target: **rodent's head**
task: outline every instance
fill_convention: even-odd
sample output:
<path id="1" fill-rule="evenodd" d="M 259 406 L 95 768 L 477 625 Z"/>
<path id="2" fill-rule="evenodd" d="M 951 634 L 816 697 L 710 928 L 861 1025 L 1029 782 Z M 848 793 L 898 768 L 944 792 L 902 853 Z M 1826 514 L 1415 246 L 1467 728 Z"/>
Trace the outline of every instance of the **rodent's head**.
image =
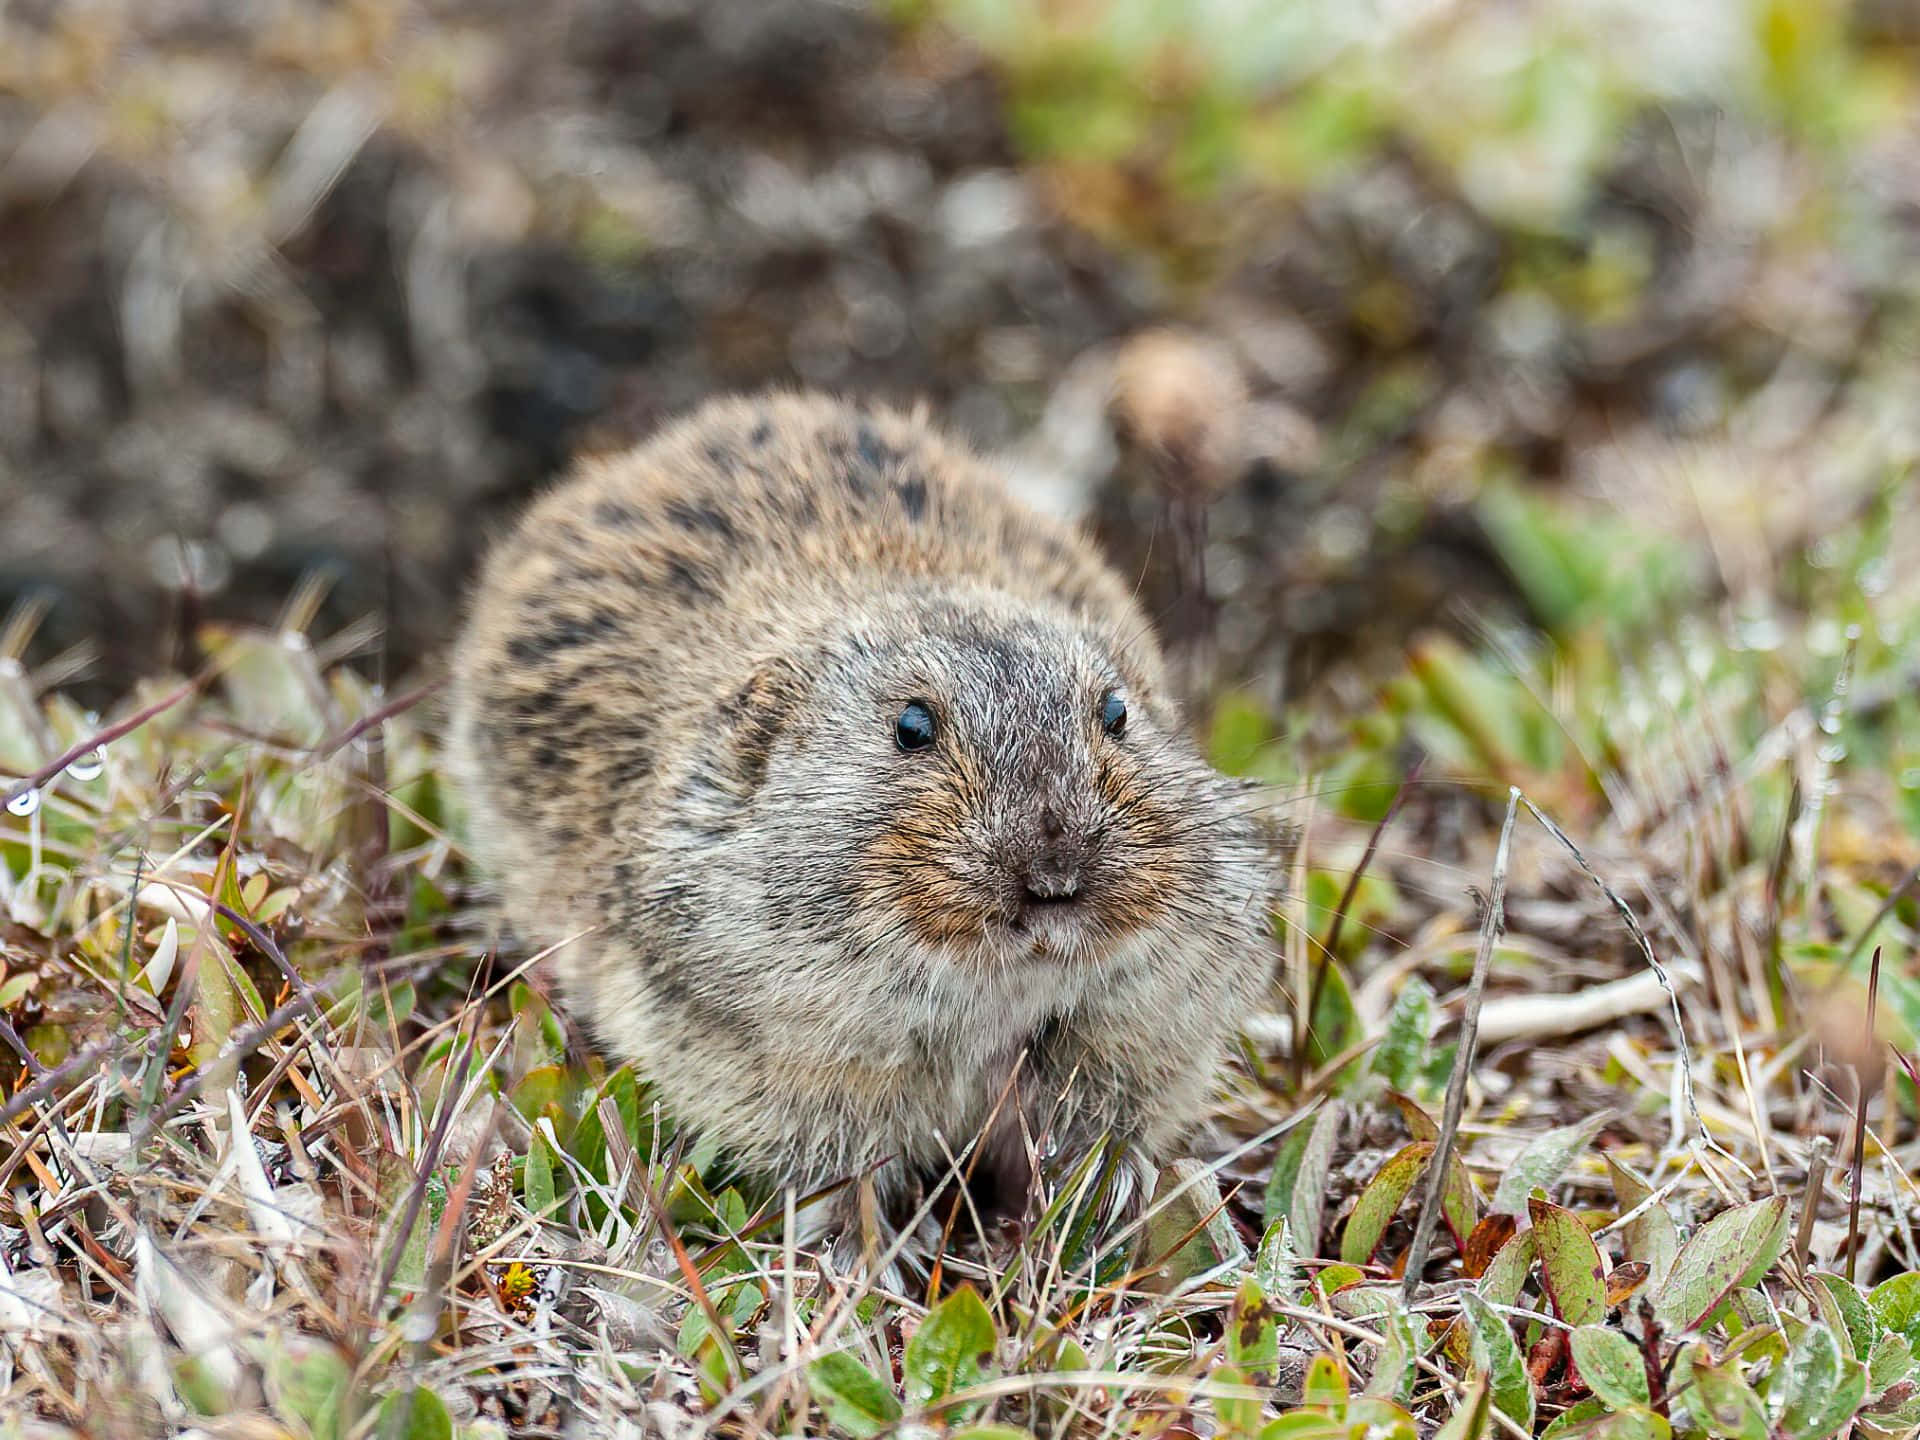
<path id="1" fill-rule="evenodd" d="M 1234 789 L 1201 762 L 1162 690 L 1150 640 L 991 593 L 936 587 L 891 594 L 811 637 L 803 650 L 763 663 L 722 714 L 725 783 L 697 767 L 677 794 L 703 814 L 686 831 L 721 837 L 702 864 L 756 876 L 772 927 L 878 954 L 901 950 L 966 966 L 1099 962 L 1140 932 L 1171 925 L 1219 924 L 1221 906 L 1244 902 L 1254 832 Z M 729 809 L 732 819 L 716 825 L 712 807 Z"/>

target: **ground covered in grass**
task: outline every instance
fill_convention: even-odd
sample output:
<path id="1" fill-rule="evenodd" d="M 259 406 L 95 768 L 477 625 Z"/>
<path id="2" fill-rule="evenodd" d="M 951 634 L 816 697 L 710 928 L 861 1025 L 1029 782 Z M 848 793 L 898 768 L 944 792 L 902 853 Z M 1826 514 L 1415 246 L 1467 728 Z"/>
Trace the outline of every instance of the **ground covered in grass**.
<path id="1" fill-rule="evenodd" d="M 874 1292 L 792 1250 L 782 1200 L 734 1185 L 651 1104 L 644 1078 L 584 1056 L 546 997 L 539 957 L 495 946 L 436 767 L 434 694 L 380 692 L 350 665 L 359 637 L 308 634 L 309 594 L 274 628 L 208 632 L 202 671 L 148 682 L 99 717 L 62 697 L 59 659 L 31 670 L 32 614 L 15 614 L 0 669 L 0 766 L 13 775 L 0 841 L 5 1075 L 0 1313 L 11 1433 L 345 1435 L 880 1432 L 927 1426 L 1048 1434 L 1489 1434 L 1901 1435 L 1920 1422 L 1920 1138 L 1913 1074 L 1920 996 L 1912 955 L 1920 827 L 1913 628 L 1920 620 L 1920 510 L 1904 482 L 1869 484 L 1812 556 L 1774 556 L 1805 612 L 1725 627 L 1704 613 L 1630 650 L 1587 631 L 1558 645 L 1432 643 L 1331 742 L 1313 712 L 1271 716 L 1229 695 L 1213 720 L 1220 763 L 1271 778 L 1274 804 L 1303 828 L 1271 1012 L 1247 1017 L 1245 1051 L 1140 1235 L 1088 1234 L 1098 1168 L 1065 1187 L 1015 1254 L 987 1261 L 962 1214 L 931 1286 Z M 1588 528 L 1543 514 L 1515 524 L 1516 545 L 1578 551 Z M 1630 525 L 1608 557 L 1569 574 L 1639 572 Z M 1478 1030 L 1470 1067 L 1459 1048 L 1467 1010 Z"/>

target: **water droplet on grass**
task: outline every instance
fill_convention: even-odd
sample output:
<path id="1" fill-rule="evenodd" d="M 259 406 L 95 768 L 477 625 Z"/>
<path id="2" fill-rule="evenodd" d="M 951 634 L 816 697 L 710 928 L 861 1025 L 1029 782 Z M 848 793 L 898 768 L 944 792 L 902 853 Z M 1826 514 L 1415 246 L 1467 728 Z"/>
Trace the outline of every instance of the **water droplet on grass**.
<path id="1" fill-rule="evenodd" d="M 41 797 L 39 789 L 29 788 L 8 801 L 5 808 L 9 814 L 23 818 L 33 815 L 39 808 Z"/>
<path id="2" fill-rule="evenodd" d="M 66 773 L 78 781 L 90 781 L 99 777 L 104 771 L 104 747 L 97 747 L 92 750 L 76 758 L 67 766 Z"/>

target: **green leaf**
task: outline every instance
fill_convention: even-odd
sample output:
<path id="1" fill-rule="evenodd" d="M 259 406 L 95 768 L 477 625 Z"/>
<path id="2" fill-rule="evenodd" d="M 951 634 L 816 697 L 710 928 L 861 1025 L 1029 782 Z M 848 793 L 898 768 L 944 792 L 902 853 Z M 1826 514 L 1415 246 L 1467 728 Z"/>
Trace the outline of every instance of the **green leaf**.
<path id="1" fill-rule="evenodd" d="M 1224 1264 L 1238 1264 L 1246 1259 L 1246 1249 L 1227 1211 L 1215 1173 L 1198 1159 L 1180 1158 L 1160 1170 L 1140 1248 L 1143 1259 L 1159 1264 L 1158 1283 L 1171 1284 L 1211 1271 Z"/>
<path id="2" fill-rule="evenodd" d="M 567 1092 L 567 1076 L 560 1065 L 541 1065 L 528 1070 L 512 1090 L 511 1102 L 529 1124 L 536 1123 L 543 1114 L 553 1119 L 558 1126 L 563 1118 L 564 1098 Z"/>
<path id="3" fill-rule="evenodd" d="M 1263 1220 L 1270 1227 L 1280 1220 L 1289 1219 L 1294 1191 L 1305 1156 L 1318 1122 L 1315 1116 L 1314 1123 L 1297 1123 L 1278 1146 L 1263 1201 Z"/>
<path id="4" fill-rule="evenodd" d="M 1282 1304 L 1293 1304 L 1300 1296 L 1302 1285 L 1299 1257 L 1293 1245 L 1286 1218 L 1282 1216 L 1270 1222 L 1257 1248 L 1253 1263 L 1253 1277 L 1265 1295 Z"/>
<path id="5" fill-rule="evenodd" d="M 294 1355 L 271 1352 L 267 1368 L 271 1387 L 276 1393 L 273 1407 L 281 1417 L 301 1421 L 314 1440 L 336 1440 L 343 1434 L 342 1413 L 343 1403 L 352 1380 L 352 1370 L 333 1347 L 313 1343 Z"/>
<path id="6" fill-rule="evenodd" d="M 1441 1195 L 1442 1217 L 1453 1235 L 1457 1246 L 1463 1249 L 1479 1218 L 1478 1193 L 1457 1151 L 1449 1155 L 1447 1172 Z"/>
<path id="7" fill-rule="evenodd" d="M 1597 1325 L 1582 1325 L 1573 1331 L 1570 1342 L 1573 1360 L 1581 1378 L 1593 1395 L 1616 1410 L 1649 1404 L 1651 1397 L 1643 1358 L 1639 1350 L 1629 1338 L 1619 1332 Z"/>
<path id="8" fill-rule="evenodd" d="M 1883 1330 L 1871 1351 L 1868 1361 L 1869 1388 L 1872 1393 L 1879 1394 L 1892 1385 L 1908 1379 L 1920 1380 L 1920 1375 L 1915 1374 L 1915 1356 L 1911 1344 L 1904 1335 Z"/>
<path id="9" fill-rule="evenodd" d="M 1790 1440 L 1826 1440 L 1854 1417 L 1868 1393 L 1865 1367 L 1843 1356 L 1836 1335 L 1824 1324 L 1810 1324 L 1793 1344 L 1775 1387 L 1774 1403 L 1779 1410 L 1779 1430 Z"/>
<path id="10" fill-rule="evenodd" d="M 949 1432 L 949 1440 L 1034 1440 L 1032 1433 L 1020 1427 L 1002 1424 L 983 1424 Z"/>
<path id="11" fill-rule="evenodd" d="M 1587 1228 L 1572 1211 L 1531 1197 L 1528 1201 L 1545 1289 L 1557 1315 L 1571 1326 L 1603 1323 L 1606 1313 L 1605 1268 L 1597 1246 Z"/>
<path id="12" fill-rule="evenodd" d="M 1371 1260 L 1387 1228 L 1411 1188 L 1424 1169 L 1434 1147 L 1431 1142 L 1415 1142 L 1404 1147 L 1385 1162 L 1360 1194 L 1345 1228 L 1340 1249 L 1340 1260 L 1350 1264 L 1364 1265 Z"/>
<path id="13" fill-rule="evenodd" d="M 1671 1213 L 1663 1202 L 1655 1201 L 1642 1212 L 1623 1226 L 1621 1232 L 1626 1259 L 1645 1262 L 1649 1268 L 1648 1284 L 1655 1291 L 1665 1282 L 1680 1248 L 1680 1237 Z M 1652 1186 L 1608 1154 L 1605 1158 L 1622 1214 L 1630 1212 L 1652 1197 Z"/>
<path id="14" fill-rule="evenodd" d="M 1883 1281 L 1868 1294 L 1867 1303 L 1878 1323 L 1886 1329 L 1904 1335 L 1915 1352 L 1920 1354 L 1920 1272 L 1908 1272 Z"/>
<path id="15" fill-rule="evenodd" d="M 1257 1282 L 1249 1277 L 1240 1287 L 1226 1333 L 1226 1352 L 1230 1362 L 1244 1371 L 1273 1372 L 1278 1364 L 1278 1332 L 1276 1320 Z"/>
<path id="16" fill-rule="evenodd" d="M 1315 1277 L 1315 1282 L 1322 1295 L 1332 1296 L 1349 1287 L 1355 1286 L 1365 1279 L 1365 1274 L 1359 1267 L 1340 1262 L 1332 1262 L 1321 1267 Z"/>
<path id="17" fill-rule="evenodd" d="M 432 1390 L 416 1386 L 406 1391 L 390 1395 L 382 1402 L 379 1413 L 378 1432 L 382 1440 L 453 1440 L 453 1427 L 450 1415 L 443 1401 Z"/>
<path id="18" fill-rule="evenodd" d="M 1265 1425 L 1260 1432 L 1259 1440 L 1349 1440 L 1348 1428 L 1343 1422 L 1318 1411 L 1295 1410 L 1281 1416 Z"/>
<path id="19" fill-rule="evenodd" d="M 1843 1353 L 1862 1360 L 1872 1353 L 1880 1333 L 1879 1324 L 1866 1299 L 1854 1285 L 1839 1274 L 1815 1271 L 1810 1274 L 1811 1291 L 1822 1320 L 1833 1329 L 1842 1342 Z"/>
<path id="20" fill-rule="evenodd" d="M 1580 1123 L 1550 1130 L 1531 1141 L 1514 1160 L 1499 1183 L 1489 1207 L 1490 1213 L 1508 1213 L 1517 1217 L 1526 1212 L 1528 1196 L 1537 1188 L 1544 1189 L 1552 1185 L 1606 1124 L 1610 1117 L 1606 1111 Z"/>
<path id="21" fill-rule="evenodd" d="M 1590 1398 L 1578 1402 L 1561 1413 L 1541 1433 L 1541 1440 L 1572 1435 L 1586 1435 L 1591 1433 L 1590 1427 L 1596 1423 L 1605 1420 L 1610 1413 L 1602 1402 Z"/>
<path id="22" fill-rule="evenodd" d="M 1491 1432 L 1493 1406 L 1490 1383 L 1482 1376 L 1435 1434 L 1434 1440 L 1480 1440 Z"/>
<path id="23" fill-rule="evenodd" d="M 1343 1109 L 1337 1102 L 1330 1102 L 1322 1110 L 1301 1143 L 1281 1208 L 1269 1210 L 1269 1219 L 1283 1213 L 1288 1217 L 1292 1241 L 1304 1258 L 1319 1256 L 1325 1202 L 1329 1186 L 1332 1153 Z M 1275 1182 L 1279 1179 L 1279 1165 L 1276 1161 Z M 1271 1183 L 1268 1196 L 1274 1194 Z"/>
<path id="24" fill-rule="evenodd" d="M 1217 1394 L 1213 1398 L 1214 1413 L 1221 1434 L 1252 1438 L 1261 1429 L 1264 1418 L 1262 1390 L 1246 1372 L 1232 1365 L 1220 1365 L 1213 1371 L 1211 1379 L 1223 1387 L 1234 1387 L 1247 1391 L 1242 1395 Z"/>
<path id="25" fill-rule="evenodd" d="M 1343 1052 L 1360 1038 L 1360 1019 L 1344 967 L 1336 960 L 1322 955 L 1321 962 L 1325 967 L 1325 975 L 1312 1015 L 1307 1039 L 1306 1052 L 1309 1064 L 1317 1068 Z"/>
<path id="26" fill-rule="evenodd" d="M 1656 1317 L 1668 1330 L 1701 1330 L 1713 1324 L 1736 1290 L 1757 1283 L 1776 1260 L 1785 1239 L 1788 1205 L 1786 1197 L 1777 1196 L 1731 1208 L 1701 1226 L 1682 1248 L 1664 1285 L 1656 1292 L 1653 1301 Z"/>
<path id="27" fill-rule="evenodd" d="M 1388 1285 L 1355 1283 L 1347 1285 L 1329 1298 L 1331 1306 L 1336 1314 L 1352 1319 L 1369 1319 L 1391 1313 L 1400 1303 L 1398 1287 Z"/>
<path id="28" fill-rule="evenodd" d="M 1735 1363 L 1714 1365 L 1707 1356 L 1705 1346 L 1689 1346 L 1693 1389 L 1685 1394 L 1686 1405 L 1711 1435 L 1729 1440 L 1767 1440 L 1769 1426 L 1764 1405 L 1757 1394 L 1740 1375 L 1740 1366 Z M 1676 1382 L 1684 1378 L 1676 1372 Z"/>
<path id="29" fill-rule="evenodd" d="M 1394 1090 L 1408 1091 L 1418 1078 L 1425 1050 L 1431 1034 L 1434 993 L 1424 980 L 1416 975 L 1407 979 L 1402 986 L 1387 1020 L 1383 1037 L 1374 1054 L 1371 1066 L 1373 1072 L 1382 1076 Z"/>
<path id="30" fill-rule="evenodd" d="M 1560 1424 L 1568 1418 L 1564 1415 L 1543 1433 L 1543 1440 L 1546 1436 L 1577 1437 L 1581 1440 L 1669 1440 L 1673 1433 L 1671 1423 L 1647 1407 L 1632 1406 L 1617 1410 L 1604 1410 L 1596 1415 L 1583 1410 L 1580 1422 Z"/>
<path id="31" fill-rule="evenodd" d="M 916 1410 L 980 1381 L 984 1373 L 983 1363 L 990 1358 L 998 1337 L 991 1314 L 972 1286 L 964 1286 L 941 1301 L 923 1320 L 906 1348 L 903 1366 L 907 1403 Z"/>
<path id="32" fill-rule="evenodd" d="M 232 1409 L 232 1398 L 213 1368 L 198 1356 L 182 1355 L 172 1359 L 169 1367 L 172 1383 L 183 1401 L 200 1415 L 213 1416 L 224 1414 Z M 330 1419 L 338 1432 L 337 1408 Z"/>
<path id="33" fill-rule="evenodd" d="M 1087 1371 L 1092 1368 L 1090 1357 L 1084 1347 L 1070 1335 L 1061 1334 L 1048 1352 L 1046 1368 L 1056 1372 L 1066 1373 Z"/>
<path id="34" fill-rule="evenodd" d="M 1516 1233 L 1495 1254 L 1478 1284 L 1477 1291 L 1488 1303 L 1511 1306 L 1516 1304 L 1537 1256 L 1536 1236 L 1530 1230 Z"/>
<path id="35" fill-rule="evenodd" d="M 902 1406 L 891 1390 L 850 1354 L 835 1351 L 816 1360 L 808 1369 L 809 1388 L 816 1402 L 820 1404 L 830 1423 L 863 1440 L 901 1419 Z"/>
<path id="36" fill-rule="evenodd" d="M 604 1182 L 610 1182 L 613 1178 L 604 1126 L 600 1112 L 600 1100 L 611 1098 L 635 1153 L 645 1156 L 651 1152 L 651 1138 L 642 1132 L 639 1088 L 631 1069 L 623 1066 L 608 1076 L 598 1093 L 587 1103 L 570 1144 L 571 1157 L 589 1174 Z"/>
<path id="37" fill-rule="evenodd" d="M 1411 1095 L 1395 1090 L 1389 1092 L 1388 1097 L 1400 1112 L 1409 1132 L 1411 1140 L 1437 1141 L 1439 1130 L 1438 1123 Z"/>
<path id="38" fill-rule="evenodd" d="M 556 1206 L 556 1192 L 552 1154 L 542 1132 L 535 1128 L 523 1168 L 523 1198 L 528 1211 L 537 1217 L 545 1218 L 553 1214 Z"/>
<path id="39" fill-rule="evenodd" d="M 1417 1427 L 1411 1415 L 1402 1407 L 1380 1398 L 1364 1396 L 1350 1403 L 1345 1419 L 1349 1436 L 1360 1434 L 1367 1440 L 1417 1440 Z"/>
<path id="40" fill-rule="evenodd" d="M 1383 1335 L 1383 1341 L 1363 1394 L 1372 1398 L 1403 1401 L 1409 1397 L 1417 1374 L 1416 1362 L 1421 1352 L 1420 1337 L 1412 1315 L 1403 1305 L 1395 1304 L 1379 1314 L 1377 1325 Z"/>
<path id="41" fill-rule="evenodd" d="M 1463 1318 L 1467 1321 L 1474 1372 L 1487 1380 L 1494 1405 L 1524 1429 L 1531 1432 L 1535 1415 L 1535 1396 L 1522 1354 L 1506 1319 L 1472 1291 L 1463 1291 L 1460 1298 Z"/>
<path id="42" fill-rule="evenodd" d="M 1337 1417 L 1343 1416 L 1350 1396 L 1350 1382 L 1346 1367 L 1337 1357 L 1323 1352 L 1313 1357 L 1303 1382 L 1302 1401 L 1304 1405 L 1324 1408 Z"/>
<path id="43" fill-rule="evenodd" d="M 10 977 L 4 984 L 0 984 L 0 1014 L 10 1011 L 28 991 L 38 982 L 39 976 L 33 971 L 23 971 Z M 174 925 L 174 921 L 170 919 L 167 924 Z"/>

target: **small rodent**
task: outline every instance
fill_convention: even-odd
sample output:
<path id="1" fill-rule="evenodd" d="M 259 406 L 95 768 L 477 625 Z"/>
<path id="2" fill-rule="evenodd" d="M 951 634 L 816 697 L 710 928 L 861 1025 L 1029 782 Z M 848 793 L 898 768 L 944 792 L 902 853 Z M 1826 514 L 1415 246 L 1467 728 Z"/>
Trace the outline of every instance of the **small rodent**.
<path id="1" fill-rule="evenodd" d="M 1209 769 L 1185 733 L 1147 618 L 1087 541 L 1014 501 L 985 466 L 919 416 L 789 393 L 712 402 L 627 454 L 587 460 L 535 504 L 485 564 L 454 659 L 453 752 L 479 861 L 500 885 L 511 926 L 541 944 L 592 930 L 556 956 L 565 1001 L 609 1055 L 634 1062 L 676 1118 L 719 1140 L 740 1167 L 804 1192 L 870 1171 L 880 1229 L 896 1225 L 978 1136 L 974 1183 L 1017 1217 L 1036 1178 L 1061 1175 L 1109 1134 L 1124 1157 L 1115 1203 L 1141 1204 L 1141 1184 L 1198 1112 L 1231 1035 L 1268 979 L 1273 866 L 1248 790 Z M 854 1184 L 815 1208 L 807 1236 L 873 1244 Z"/>

